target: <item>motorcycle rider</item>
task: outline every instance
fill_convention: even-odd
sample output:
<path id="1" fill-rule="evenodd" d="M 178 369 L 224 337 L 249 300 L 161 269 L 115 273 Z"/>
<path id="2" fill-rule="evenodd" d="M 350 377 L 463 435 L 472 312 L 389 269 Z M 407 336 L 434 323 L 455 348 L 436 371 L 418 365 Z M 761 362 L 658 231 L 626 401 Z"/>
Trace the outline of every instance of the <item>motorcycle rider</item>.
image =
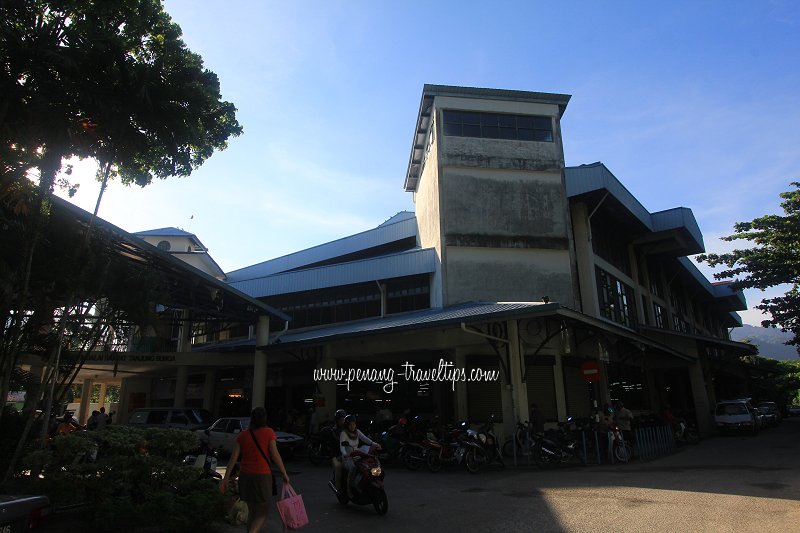
<path id="1" fill-rule="evenodd" d="M 356 417 L 351 414 L 344 419 L 345 427 L 340 436 L 341 452 L 345 469 L 348 471 L 347 485 L 348 495 L 352 498 L 352 493 L 353 485 L 357 470 L 352 453 L 354 450 L 358 450 L 359 445 L 363 443 L 369 446 L 375 446 L 379 451 L 382 447 L 370 439 L 359 430 L 357 428 L 357 424 Z"/>

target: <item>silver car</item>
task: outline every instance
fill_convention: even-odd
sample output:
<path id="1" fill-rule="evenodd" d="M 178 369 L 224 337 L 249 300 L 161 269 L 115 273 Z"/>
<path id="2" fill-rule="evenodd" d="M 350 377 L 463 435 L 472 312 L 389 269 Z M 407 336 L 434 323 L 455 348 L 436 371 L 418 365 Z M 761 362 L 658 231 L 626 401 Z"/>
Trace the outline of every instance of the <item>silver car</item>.
<path id="1" fill-rule="evenodd" d="M 198 430 L 197 433 L 202 443 L 213 449 L 217 449 L 228 454 L 232 453 L 236 439 L 241 431 L 248 429 L 250 417 L 227 417 L 216 420 L 211 426 L 204 430 Z M 303 437 L 290 433 L 275 431 L 278 448 L 283 458 L 289 459 L 294 455 L 296 448 L 300 447 L 304 441 Z"/>

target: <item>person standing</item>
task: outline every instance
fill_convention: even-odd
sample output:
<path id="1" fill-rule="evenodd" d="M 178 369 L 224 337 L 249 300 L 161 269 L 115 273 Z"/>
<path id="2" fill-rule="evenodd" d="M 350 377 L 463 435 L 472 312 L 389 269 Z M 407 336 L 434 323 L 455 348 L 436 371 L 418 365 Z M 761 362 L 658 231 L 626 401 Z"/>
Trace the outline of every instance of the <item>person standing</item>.
<path id="1" fill-rule="evenodd" d="M 109 417 L 106 413 L 105 407 L 100 407 L 100 410 L 96 420 L 96 429 L 101 430 L 105 428 L 109 421 Z"/>
<path id="2" fill-rule="evenodd" d="M 633 442 L 632 421 L 634 417 L 632 412 L 627 408 L 624 405 L 622 401 L 617 401 L 616 421 L 621 431 L 626 442 L 633 446 Z"/>
<path id="3" fill-rule="evenodd" d="M 239 479 L 239 491 L 241 499 L 245 501 L 248 507 L 248 533 L 258 533 L 266 521 L 272 501 L 272 465 L 277 466 L 285 484 L 289 484 L 289 478 L 280 454 L 277 448 L 275 431 L 267 425 L 266 411 L 262 406 L 252 409 L 249 428 L 238 435 L 220 487 L 220 491 L 225 491 L 237 461 L 242 455 L 241 468 Z"/>

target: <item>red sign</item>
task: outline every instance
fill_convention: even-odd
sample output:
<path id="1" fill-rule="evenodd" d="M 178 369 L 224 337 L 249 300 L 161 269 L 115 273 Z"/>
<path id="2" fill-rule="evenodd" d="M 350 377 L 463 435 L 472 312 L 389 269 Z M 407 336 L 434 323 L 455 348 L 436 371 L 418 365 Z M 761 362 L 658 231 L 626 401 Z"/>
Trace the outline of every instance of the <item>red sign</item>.
<path id="1" fill-rule="evenodd" d="M 598 382 L 600 377 L 600 373 L 599 364 L 595 361 L 585 361 L 581 366 L 581 372 L 584 380 L 588 382 Z"/>

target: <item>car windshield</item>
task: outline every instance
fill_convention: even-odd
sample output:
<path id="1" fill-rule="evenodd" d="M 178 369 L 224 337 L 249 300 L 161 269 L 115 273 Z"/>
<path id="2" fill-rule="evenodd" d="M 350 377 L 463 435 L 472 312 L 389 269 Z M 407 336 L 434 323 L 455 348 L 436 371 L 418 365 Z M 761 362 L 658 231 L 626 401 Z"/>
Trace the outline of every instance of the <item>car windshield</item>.
<path id="1" fill-rule="evenodd" d="M 746 406 L 742 403 L 730 403 L 728 404 L 720 404 L 717 408 L 717 415 L 734 415 L 747 414 L 747 410 Z"/>

